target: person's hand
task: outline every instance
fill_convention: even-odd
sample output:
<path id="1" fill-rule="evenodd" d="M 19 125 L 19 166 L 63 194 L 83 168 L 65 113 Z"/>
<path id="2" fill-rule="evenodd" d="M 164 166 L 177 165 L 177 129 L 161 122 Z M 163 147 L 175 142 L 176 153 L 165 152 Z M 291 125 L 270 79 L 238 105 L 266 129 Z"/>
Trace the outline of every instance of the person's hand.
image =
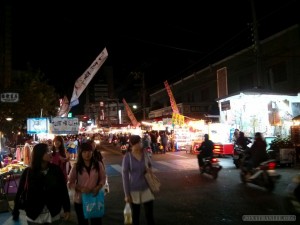
<path id="1" fill-rule="evenodd" d="M 91 191 L 91 189 L 86 187 L 81 187 L 78 185 L 76 185 L 75 188 L 76 191 L 83 193 L 90 193 Z"/>
<path id="2" fill-rule="evenodd" d="M 82 193 L 90 193 L 92 190 L 89 188 L 85 187 L 81 187 L 80 190 Z"/>
<path id="3" fill-rule="evenodd" d="M 132 200 L 131 196 L 126 196 L 125 199 L 126 204 L 127 203 L 131 203 L 132 201 Z"/>
<path id="4" fill-rule="evenodd" d="M 92 189 L 92 192 L 95 197 L 97 195 L 99 191 L 102 187 L 101 185 L 97 185 L 96 187 Z"/>
<path id="5" fill-rule="evenodd" d="M 69 220 L 70 218 L 70 212 L 64 212 L 63 217 L 64 220 Z"/>

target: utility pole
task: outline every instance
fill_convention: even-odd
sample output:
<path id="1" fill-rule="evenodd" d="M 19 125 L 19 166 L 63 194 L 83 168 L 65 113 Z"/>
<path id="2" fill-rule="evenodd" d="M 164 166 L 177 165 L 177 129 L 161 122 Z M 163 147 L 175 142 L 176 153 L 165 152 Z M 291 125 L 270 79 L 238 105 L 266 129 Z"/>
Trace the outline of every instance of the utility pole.
<path id="1" fill-rule="evenodd" d="M 146 93 L 145 80 L 144 73 L 142 73 L 142 99 L 143 115 L 143 120 L 145 120 L 146 116 Z"/>
<path id="2" fill-rule="evenodd" d="M 141 92 L 140 92 L 142 96 L 141 96 L 142 98 L 141 103 L 143 115 L 143 120 L 147 119 L 146 118 L 146 89 L 145 80 L 145 76 L 144 72 L 132 72 L 129 74 L 133 75 L 135 80 L 140 79 L 141 79 Z"/>
<path id="3" fill-rule="evenodd" d="M 251 4 L 253 21 L 253 33 L 254 49 L 256 57 L 256 63 L 257 67 L 256 74 L 256 84 L 258 88 L 262 88 L 263 87 L 262 70 L 262 66 L 261 51 L 261 47 L 258 32 L 258 26 L 255 9 L 254 0 L 251 0 Z"/>

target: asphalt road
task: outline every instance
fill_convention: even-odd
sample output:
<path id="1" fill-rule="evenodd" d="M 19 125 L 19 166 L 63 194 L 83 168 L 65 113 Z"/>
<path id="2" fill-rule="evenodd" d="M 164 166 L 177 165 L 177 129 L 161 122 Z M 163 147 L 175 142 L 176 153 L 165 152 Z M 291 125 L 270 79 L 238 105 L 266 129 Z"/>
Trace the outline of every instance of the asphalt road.
<path id="1" fill-rule="evenodd" d="M 164 225 L 168 224 L 175 225 L 223 224 L 229 224 L 231 225 L 248 223 L 252 225 L 257 224 L 273 224 L 275 221 L 261 222 L 246 222 L 242 219 L 255 219 L 254 215 L 272 215 L 267 220 L 278 219 L 278 215 L 295 215 L 291 212 L 286 200 L 286 189 L 293 176 L 300 172 L 300 168 L 278 168 L 277 171 L 281 174 L 281 178 L 276 187 L 273 193 L 269 193 L 262 188 L 249 184 L 245 185 L 241 183 L 239 176 L 239 170 L 234 167 L 231 157 L 219 158 L 223 167 L 219 174 L 219 177 L 215 180 L 207 175 L 200 175 L 199 172 L 195 155 L 187 154 L 183 152 L 169 152 L 165 154 L 152 155 L 155 172 L 162 182 L 161 192 L 156 195 L 154 212 L 157 225 Z M 122 187 L 121 168 L 122 155 L 118 149 L 111 145 L 102 145 L 102 150 L 109 178 L 110 192 L 106 197 L 105 204 L 105 214 L 103 218 L 103 224 L 116 225 L 123 224 L 124 195 Z M 0 213 L 0 224 L 26 224 L 23 216 L 19 223 L 12 223 L 8 213 Z M 76 218 L 73 210 L 72 212 L 72 219 L 64 224 L 76 224 Z M 276 224 L 296 224 L 297 222 L 276 222 Z M 142 215 L 141 220 L 141 224 L 146 224 Z M 283 219 L 292 219 L 296 217 L 287 217 Z M 245 215 L 251 215 L 246 218 Z M 299 224 L 299 218 L 297 220 Z"/>

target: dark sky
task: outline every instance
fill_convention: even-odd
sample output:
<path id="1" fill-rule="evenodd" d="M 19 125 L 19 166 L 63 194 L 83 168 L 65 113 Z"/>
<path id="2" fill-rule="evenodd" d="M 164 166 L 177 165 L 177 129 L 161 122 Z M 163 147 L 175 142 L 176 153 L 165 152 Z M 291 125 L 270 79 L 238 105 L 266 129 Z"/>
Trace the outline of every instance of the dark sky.
<path id="1" fill-rule="evenodd" d="M 129 82 L 133 79 L 129 72 L 144 72 L 146 76 L 146 85 L 149 90 L 153 90 L 158 87 L 163 87 L 163 80 L 171 82 L 184 76 L 190 75 L 190 71 L 198 70 L 216 62 L 252 44 L 251 28 L 252 16 L 250 0 L 222 1 L 190 1 L 194 3 L 179 1 L 177 5 L 171 1 L 167 4 L 151 2 L 140 4 L 132 4 L 116 3 L 112 5 L 96 4 L 92 1 L 23 1 L 14 1 L 13 10 L 13 67 L 21 68 L 28 64 L 35 68 L 40 68 L 61 95 L 66 94 L 70 99 L 71 97 L 75 80 L 84 72 L 105 46 L 109 55 L 104 65 L 113 65 L 116 86 Z M 255 0 L 256 13 L 259 25 L 259 37 L 263 39 L 299 22 L 299 8 L 296 0 Z M 96 74 L 93 80 L 98 79 L 101 74 Z"/>

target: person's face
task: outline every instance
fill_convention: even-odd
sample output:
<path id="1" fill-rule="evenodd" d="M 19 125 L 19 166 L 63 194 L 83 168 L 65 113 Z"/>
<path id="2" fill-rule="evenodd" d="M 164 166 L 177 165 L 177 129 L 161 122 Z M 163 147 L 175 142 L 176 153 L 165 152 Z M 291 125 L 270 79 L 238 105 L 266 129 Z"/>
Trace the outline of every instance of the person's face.
<path id="1" fill-rule="evenodd" d="M 43 161 L 50 162 L 52 159 L 52 155 L 50 150 L 49 150 L 44 154 L 43 159 Z"/>
<path id="2" fill-rule="evenodd" d="M 56 148 L 60 147 L 61 143 L 58 139 L 55 139 L 53 144 L 54 144 L 55 149 Z"/>
<path id="3" fill-rule="evenodd" d="M 89 161 L 92 157 L 92 155 L 93 151 L 82 151 L 82 157 L 84 161 Z"/>
<path id="4" fill-rule="evenodd" d="M 135 144 L 136 148 L 141 150 L 142 148 L 143 150 L 143 144 L 141 139 L 139 142 Z"/>

